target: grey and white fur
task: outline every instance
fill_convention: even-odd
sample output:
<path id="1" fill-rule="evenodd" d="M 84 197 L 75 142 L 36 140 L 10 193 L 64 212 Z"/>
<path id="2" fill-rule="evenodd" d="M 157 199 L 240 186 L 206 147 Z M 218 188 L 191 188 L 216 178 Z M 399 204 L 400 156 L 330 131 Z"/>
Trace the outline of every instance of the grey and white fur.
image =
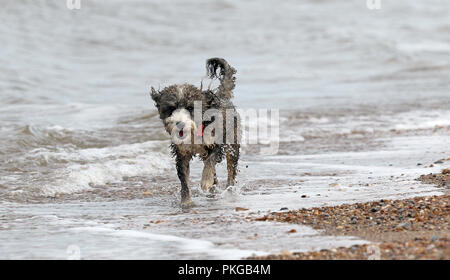
<path id="1" fill-rule="evenodd" d="M 171 149 L 176 161 L 177 174 L 181 183 L 181 200 L 182 206 L 188 206 L 192 204 L 189 185 L 190 161 L 195 156 L 199 156 L 204 164 L 201 181 L 201 187 L 203 191 L 211 190 L 212 185 L 218 185 L 215 166 L 222 161 L 224 156 L 226 157 L 228 175 L 227 186 L 234 185 L 236 179 L 240 149 L 240 140 L 241 132 L 239 116 L 232 102 L 236 70 L 232 67 L 223 58 L 211 58 L 206 61 L 207 76 L 212 79 L 217 79 L 221 82 L 216 90 L 198 88 L 190 84 L 174 85 L 169 86 L 159 91 L 151 87 L 151 97 L 155 102 L 161 119 L 172 140 Z M 194 115 L 194 107 L 197 111 L 199 106 L 195 104 L 201 104 L 202 122 L 197 124 Z M 205 116 L 212 111 L 219 114 L 209 118 Z M 194 140 L 200 137 L 200 142 Z M 221 134 L 218 128 L 223 129 Z"/>

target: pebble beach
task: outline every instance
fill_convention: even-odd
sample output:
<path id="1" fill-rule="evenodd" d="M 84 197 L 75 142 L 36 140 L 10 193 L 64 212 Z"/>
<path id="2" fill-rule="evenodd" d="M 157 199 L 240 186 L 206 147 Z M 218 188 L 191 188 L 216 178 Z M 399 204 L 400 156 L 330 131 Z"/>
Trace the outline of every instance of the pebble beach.
<path id="1" fill-rule="evenodd" d="M 256 219 L 260 221 L 272 221 L 306 225 L 322 231 L 326 234 L 357 236 L 369 241 L 369 244 L 356 245 L 349 247 L 341 247 L 309 252 L 296 252 L 284 251 L 280 254 L 261 257 L 253 256 L 252 259 L 293 259 L 297 260 L 308 259 L 450 259 L 450 194 L 412 198 L 401 200 L 381 200 L 364 203 L 347 204 L 331 207 L 318 207 L 285 212 L 274 212 Z M 422 175 L 417 179 L 428 183 L 435 183 L 440 186 L 450 184 L 450 178 L 448 169 L 444 169 L 441 173 L 435 174 Z"/>

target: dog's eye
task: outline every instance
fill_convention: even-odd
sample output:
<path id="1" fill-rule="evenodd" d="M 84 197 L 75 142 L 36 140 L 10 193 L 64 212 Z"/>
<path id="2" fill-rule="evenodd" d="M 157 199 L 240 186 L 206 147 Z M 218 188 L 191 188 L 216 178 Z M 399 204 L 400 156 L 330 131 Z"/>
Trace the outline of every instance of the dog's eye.
<path id="1" fill-rule="evenodd" d="M 166 111 L 170 113 L 170 114 L 177 109 L 176 108 L 175 106 L 168 106 L 166 109 Z"/>

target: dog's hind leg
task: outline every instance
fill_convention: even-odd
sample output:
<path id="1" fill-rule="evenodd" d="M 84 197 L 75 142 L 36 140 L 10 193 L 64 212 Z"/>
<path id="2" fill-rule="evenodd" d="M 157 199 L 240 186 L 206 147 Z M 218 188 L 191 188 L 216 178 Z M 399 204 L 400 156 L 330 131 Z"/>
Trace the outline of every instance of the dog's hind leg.
<path id="1" fill-rule="evenodd" d="M 184 207 L 190 206 L 192 204 L 189 187 L 189 180 L 190 166 L 189 168 L 190 162 L 190 157 L 178 154 L 176 156 L 176 165 L 177 173 L 181 183 L 181 205 Z"/>
<path id="2" fill-rule="evenodd" d="M 231 186 L 235 185 L 236 181 L 235 181 L 238 169 L 238 164 L 240 149 L 240 145 L 238 144 L 230 144 L 225 147 L 226 151 L 227 167 L 228 175 L 227 186 Z"/>

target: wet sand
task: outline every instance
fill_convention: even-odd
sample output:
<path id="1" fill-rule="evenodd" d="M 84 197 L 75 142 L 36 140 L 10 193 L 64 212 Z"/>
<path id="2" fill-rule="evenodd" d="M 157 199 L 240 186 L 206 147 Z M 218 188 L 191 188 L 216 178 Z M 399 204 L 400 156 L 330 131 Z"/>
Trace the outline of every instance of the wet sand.
<path id="1" fill-rule="evenodd" d="M 323 231 L 323 234 L 339 236 L 357 236 L 372 243 L 347 247 L 341 247 L 329 250 L 293 253 L 286 251 L 278 255 L 260 256 L 253 256 L 252 259 L 383 259 L 450 259 L 450 194 L 437 196 L 431 196 L 399 200 L 381 200 L 373 202 L 350 204 L 331 207 L 324 207 L 284 212 L 274 212 L 256 219 L 260 221 L 272 221 L 306 225 Z M 432 183 L 442 186 L 448 186 L 450 179 L 448 169 L 444 169 L 441 173 L 420 176 L 419 180 L 425 183 Z"/>

